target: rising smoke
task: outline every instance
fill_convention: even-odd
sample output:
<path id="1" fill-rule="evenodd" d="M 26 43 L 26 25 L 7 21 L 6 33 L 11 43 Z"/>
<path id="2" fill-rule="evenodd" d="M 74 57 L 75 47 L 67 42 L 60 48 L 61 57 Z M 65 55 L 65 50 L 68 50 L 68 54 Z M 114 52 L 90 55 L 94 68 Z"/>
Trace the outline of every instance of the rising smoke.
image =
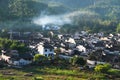
<path id="1" fill-rule="evenodd" d="M 43 15 L 45 16 L 40 16 L 40 17 L 33 20 L 34 23 L 38 25 L 48 25 L 49 24 L 58 25 L 71 24 L 72 21 L 68 18 L 63 15 Z"/>
<path id="2" fill-rule="evenodd" d="M 44 14 L 42 13 L 38 18 L 34 18 L 33 21 L 33 23 L 39 25 L 43 26 L 51 24 L 54 25 L 60 25 L 61 26 L 65 24 L 75 24 L 73 23 L 76 19 L 77 18 L 83 18 L 83 16 L 89 17 L 94 16 L 98 15 L 97 14 L 93 12 L 89 11 L 75 11 L 73 12 L 60 15 L 50 15 Z"/>

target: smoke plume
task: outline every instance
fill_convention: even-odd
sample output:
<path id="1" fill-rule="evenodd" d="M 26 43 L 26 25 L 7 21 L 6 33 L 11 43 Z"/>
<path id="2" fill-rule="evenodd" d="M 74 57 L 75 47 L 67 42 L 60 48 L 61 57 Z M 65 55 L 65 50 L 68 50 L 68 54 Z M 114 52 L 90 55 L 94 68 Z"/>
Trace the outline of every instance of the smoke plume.
<path id="1" fill-rule="evenodd" d="M 72 20 L 71 22 L 70 18 L 64 16 L 66 15 L 42 15 L 39 17 L 34 19 L 33 22 L 38 25 L 46 25 L 50 24 L 54 25 L 58 25 L 71 24 Z"/>
<path id="2" fill-rule="evenodd" d="M 77 18 L 84 18 L 82 17 L 87 16 L 85 18 L 93 16 L 96 16 L 97 14 L 93 12 L 87 11 L 75 11 L 73 12 L 60 15 L 51 15 L 43 14 L 43 13 L 39 16 L 41 17 L 35 18 L 33 19 L 33 23 L 37 24 L 38 25 L 42 25 L 43 26 L 51 24 L 54 25 L 58 25 L 71 24 L 75 24 L 73 23 L 76 19 Z"/>

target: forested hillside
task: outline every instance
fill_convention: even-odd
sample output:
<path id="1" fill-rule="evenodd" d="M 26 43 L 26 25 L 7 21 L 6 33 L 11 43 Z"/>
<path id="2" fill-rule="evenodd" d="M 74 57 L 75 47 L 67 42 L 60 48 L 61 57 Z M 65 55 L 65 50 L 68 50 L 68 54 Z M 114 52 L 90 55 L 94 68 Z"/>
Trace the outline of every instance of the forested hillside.
<path id="1" fill-rule="evenodd" d="M 36 16 L 43 10 L 47 8 L 47 5 L 42 3 L 40 3 L 30 0 L 0 0 L 0 11 L 1 15 L 0 13 L 0 19 L 2 20 L 6 20 L 10 19 L 8 20 L 20 19 L 31 18 L 36 15 Z"/>
<path id="2" fill-rule="evenodd" d="M 32 21 L 35 17 L 39 17 L 41 13 L 46 12 L 43 14 L 47 14 L 47 16 L 54 15 L 60 15 L 67 14 L 64 16 L 70 17 L 69 19 L 73 20 L 71 24 L 66 24 L 62 25 L 61 32 L 69 33 L 82 30 L 86 30 L 90 32 L 96 32 L 100 31 L 107 32 L 120 32 L 119 28 L 120 14 L 120 1 L 118 0 L 0 0 L 0 26 L 1 28 L 10 29 L 15 28 L 13 29 L 21 30 L 23 27 L 27 29 L 31 29 L 31 31 L 34 25 L 34 28 L 38 28 L 39 26 L 32 23 Z"/>

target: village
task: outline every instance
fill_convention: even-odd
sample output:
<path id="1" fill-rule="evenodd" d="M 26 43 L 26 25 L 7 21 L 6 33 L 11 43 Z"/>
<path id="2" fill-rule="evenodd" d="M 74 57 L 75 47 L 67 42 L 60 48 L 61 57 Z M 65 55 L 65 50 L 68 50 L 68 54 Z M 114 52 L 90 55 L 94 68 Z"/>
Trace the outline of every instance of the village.
<path id="1" fill-rule="evenodd" d="M 0 0 L 0 80 L 120 80 L 120 1 L 118 0 L 60 0 Z"/>
<path id="2" fill-rule="evenodd" d="M 15 50 L 9 50 L 1 49 L 1 53 L 0 60 L 4 60 L 10 66 L 22 67 L 23 66 L 28 65 L 34 62 L 33 59 L 36 54 L 38 54 L 48 57 L 50 57 L 53 61 L 56 56 L 62 59 L 70 60 L 72 57 L 76 56 L 81 57 L 86 61 L 86 65 L 90 68 L 94 68 L 97 64 L 103 64 L 107 63 L 111 64 L 112 68 L 119 69 L 120 69 L 120 34 L 110 34 L 106 36 L 104 33 L 91 33 L 91 34 L 84 31 L 78 32 L 77 32 L 74 34 L 62 34 L 58 33 L 54 34 L 54 32 L 50 31 L 49 32 L 48 37 L 44 37 L 44 36 L 42 33 L 38 32 L 34 33 L 30 32 L 22 32 L 24 33 L 18 32 L 8 32 L 9 35 L 11 40 L 16 40 L 22 43 L 25 43 L 30 49 L 30 51 L 24 54 L 19 54 L 19 51 Z"/>

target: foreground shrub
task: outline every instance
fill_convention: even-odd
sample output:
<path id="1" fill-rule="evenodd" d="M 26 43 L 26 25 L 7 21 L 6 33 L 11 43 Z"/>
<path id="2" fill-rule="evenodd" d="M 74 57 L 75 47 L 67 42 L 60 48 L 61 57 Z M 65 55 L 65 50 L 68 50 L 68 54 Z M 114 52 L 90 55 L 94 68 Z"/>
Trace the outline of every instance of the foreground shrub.
<path id="1" fill-rule="evenodd" d="M 95 70 L 96 72 L 107 73 L 109 69 L 110 70 L 111 69 L 111 65 L 109 64 L 98 64 L 100 65 L 96 65 Z"/>
<path id="2" fill-rule="evenodd" d="M 75 57 L 77 56 L 74 57 L 70 59 L 70 63 L 73 65 L 83 66 L 87 63 L 86 62 L 82 57 Z"/>
<path id="3" fill-rule="evenodd" d="M 36 64 L 43 64 L 48 63 L 48 58 L 45 56 L 43 55 L 37 54 L 33 57 L 35 58 L 33 59 Z"/>

